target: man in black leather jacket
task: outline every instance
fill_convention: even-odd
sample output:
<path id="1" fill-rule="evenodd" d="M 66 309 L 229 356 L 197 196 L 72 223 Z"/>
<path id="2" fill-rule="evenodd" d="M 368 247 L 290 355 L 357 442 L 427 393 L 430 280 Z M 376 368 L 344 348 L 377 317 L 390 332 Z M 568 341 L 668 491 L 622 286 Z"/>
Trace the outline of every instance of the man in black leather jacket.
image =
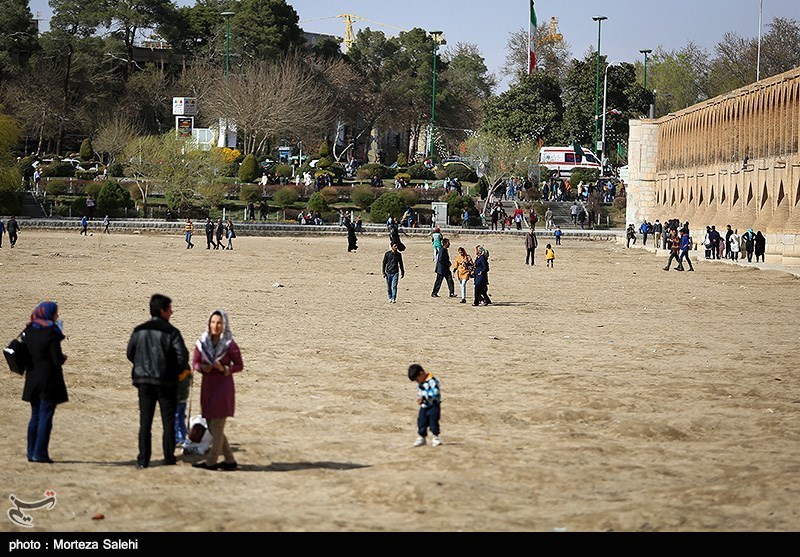
<path id="1" fill-rule="evenodd" d="M 133 363 L 132 374 L 132 383 L 138 390 L 140 418 L 139 435 L 139 453 L 137 459 L 137 468 L 148 468 L 151 455 L 151 429 L 157 402 L 160 408 L 163 431 L 162 441 L 165 465 L 176 465 L 175 448 L 175 414 L 177 402 L 178 375 L 189 367 L 188 352 L 180 331 L 168 322 L 172 314 L 171 298 L 160 294 L 154 294 L 150 301 L 150 320 L 137 326 L 132 333 L 127 348 L 127 359 Z"/>

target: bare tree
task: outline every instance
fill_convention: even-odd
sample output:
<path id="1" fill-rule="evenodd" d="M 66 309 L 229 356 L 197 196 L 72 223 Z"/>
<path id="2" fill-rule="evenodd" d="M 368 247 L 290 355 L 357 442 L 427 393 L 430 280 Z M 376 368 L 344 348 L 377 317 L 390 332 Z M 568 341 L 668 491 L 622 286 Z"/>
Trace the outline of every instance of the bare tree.
<path id="1" fill-rule="evenodd" d="M 93 140 L 93 146 L 97 152 L 101 154 L 108 164 L 115 162 L 118 155 L 122 153 L 127 145 L 140 135 L 140 129 L 126 116 L 120 113 L 116 113 L 111 116 L 106 118 L 99 127 Z M 109 156 L 105 159 L 105 154 Z"/>

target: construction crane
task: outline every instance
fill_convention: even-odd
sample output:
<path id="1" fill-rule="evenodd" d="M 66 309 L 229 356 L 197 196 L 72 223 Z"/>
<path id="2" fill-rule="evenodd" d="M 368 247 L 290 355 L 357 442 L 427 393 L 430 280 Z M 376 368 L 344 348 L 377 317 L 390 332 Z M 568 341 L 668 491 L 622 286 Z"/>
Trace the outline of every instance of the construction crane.
<path id="1" fill-rule="evenodd" d="M 557 43 L 563 41 L 563 35 L 559 32 L 558 25 L 558 21 L 556 17 L 551 17 L 550 22 L 548 28 L 548 33 L 537 42 L 537 46 L 541 46 L 548 43 Z"/>
<path id="2" fill-rule="evenodd" d="M 337 18 L 345 21 L 345 33 L 343 41 L 345 47 L 345 51 L 349 50 L 355 42 L 355 35 L 353 31 L 353 20 L 358 20 L 401 31 L 407 31 L 407 30 L 380 22 L 367 19 L 354 14 L 338 14 L 340 15 L 304 20 L 303 20 L 298 23 L 303 23 Z"/>

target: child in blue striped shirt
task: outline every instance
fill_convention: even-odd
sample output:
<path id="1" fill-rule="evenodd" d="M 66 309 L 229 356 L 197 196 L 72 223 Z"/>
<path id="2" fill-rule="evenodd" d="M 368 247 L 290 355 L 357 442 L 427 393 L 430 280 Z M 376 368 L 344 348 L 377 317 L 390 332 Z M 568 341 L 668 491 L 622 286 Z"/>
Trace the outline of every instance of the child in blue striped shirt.
<path id="1" fill-rule="evenodd" d="M 439 421 L 440 421 L 441 393 L 439 381 L 432 374 L 425 371 L 420 364 L 411 364 L 408 369 L 409 380 L 418 382 L 418 398 L 417 402 L 420 406 L 417 423 L 419 436 L 413 446 L 421 446 L 426 444 L 426 439 L 428 428 L 433 435 L 432 445 L 437 446 L 441 445 Z"/>

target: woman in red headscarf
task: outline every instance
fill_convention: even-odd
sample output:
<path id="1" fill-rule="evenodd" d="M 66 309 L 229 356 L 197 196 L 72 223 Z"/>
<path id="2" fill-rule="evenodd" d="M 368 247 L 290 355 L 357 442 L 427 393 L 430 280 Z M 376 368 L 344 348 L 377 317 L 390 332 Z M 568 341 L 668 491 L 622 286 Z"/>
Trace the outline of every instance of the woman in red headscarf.
<path id="1" fill-rule="evenodd" d="M 61 341 L 65 338 L 59 318 L 57 302 L 52 301 L 41 302 L 35 309 L 23 333 L 23 339 L 30 355 L 30 359 L 26 373 L 22 399 L 31 404 L 31 417 L 28 425 L 27 440 L 27 458 L 29 462 L 52 463 L 49 453 L 49 443 L 54 413 L 57 405 L 68 401 L 62 366 L 67 358 L 61 350 Z"/>

